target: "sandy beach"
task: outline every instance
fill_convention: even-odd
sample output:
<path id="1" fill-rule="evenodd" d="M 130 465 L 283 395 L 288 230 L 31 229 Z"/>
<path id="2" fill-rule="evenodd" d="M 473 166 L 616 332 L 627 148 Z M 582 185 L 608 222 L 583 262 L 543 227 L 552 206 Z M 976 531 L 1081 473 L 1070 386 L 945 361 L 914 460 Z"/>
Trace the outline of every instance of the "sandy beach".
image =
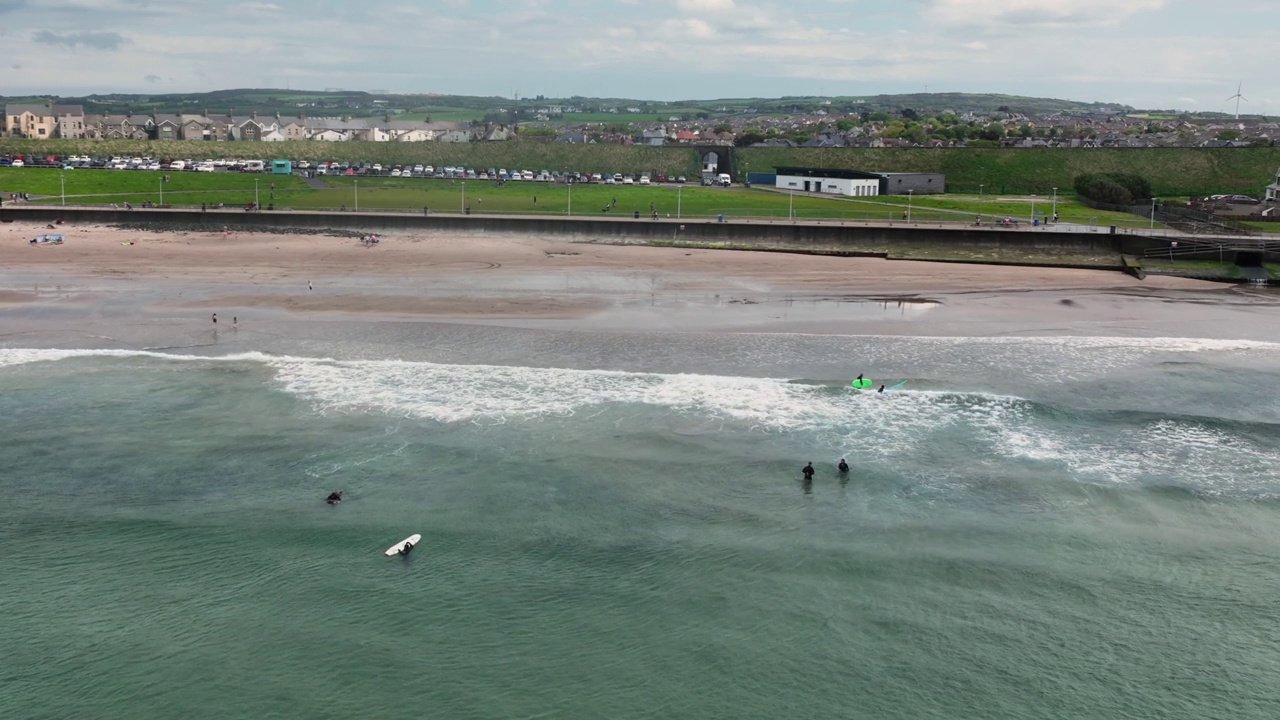
<path id="1" fill-rule="evenodd" d="M 972 265 L 733 251 L 599 245 L 532 236 L 469 234 L 385 234 L 371 247 L 352 237 L 234 232 L 151 232 L 99 226 L 59 226 L 64 244 L 33 246 L 28 239 L 50 229 L 33 223 L 0 224 L 0 307 L 8 308 L 6 329 L 31 332 L 32 317 L 40 317 L 39 330 L 103 315 L 184 321 L 218 312 L 230 317 L 271 317 L 278 320 L 406 319 L 645 330 L 763 331 L 847 334 L 988 334 L 1004 332 L 1126 333 L 1222 336 L 1222 317 L 1203 308 L 1271 306 L 1269 297 L 1243 297 L 1229 285 L 1154 276 L 1143 282 L 1118 272 Z"/>

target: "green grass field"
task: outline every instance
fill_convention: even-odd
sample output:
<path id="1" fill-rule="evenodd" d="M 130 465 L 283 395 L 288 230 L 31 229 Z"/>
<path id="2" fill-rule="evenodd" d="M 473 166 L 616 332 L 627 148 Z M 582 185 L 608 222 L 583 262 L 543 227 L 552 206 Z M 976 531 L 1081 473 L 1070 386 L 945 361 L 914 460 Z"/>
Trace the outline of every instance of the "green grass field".
<path id="1" fill-rule="evenodd" d="M 172 180 L 165 184 L 164 202 L 176 207 L 209 204 L 244 205 L 254 200 L 283 209 L 343 209 L 420 211 L 425 207 L 436 213 L 462 213 L 468 206 L 473 213 L 537 214 L 572 215 L 649 216 L 654 210 L 664 217 L 776 218 L 901 221 L 908 199 L 902 196 L 860 199 L 787 194 L 763 188 L 641 185 L 557 184 L 533 182 L 450 181 L 437 179 L 333 176 L 324 179 L 330 188 L 315 190 L 297 177 L 229 173 L 171 173 Z M 140 171 L 61 171 L 28 169 L 0 169 L 0 190 L 38 194 L 37 202 L 61 203 L 59 175 L 67 179 L 67 202 L 74 204 L 91 204 L 159 202 L 160 173 Z M 1029 223 L 1031 205 L 1020 198 L 934 197 L 913 198 L 910 218 L 915 222 L 969 223 L 979 211 L 989 220 L 1007 215 Z M 1062 222 L 1146 227 L 1146 221 L 1134 215 L 1096 211 L 1064 198 L 1058 204 Z M 1040 217 L 1051 213 L 1051 204 L 1044 203 Z"/>
<path id="2" fill-rule="evenodd" d="M 1271 222 L 1246 220 L 1238 222 L 1266 233 L 1276 234 L 1280 234 L 1280 222 Z"/>

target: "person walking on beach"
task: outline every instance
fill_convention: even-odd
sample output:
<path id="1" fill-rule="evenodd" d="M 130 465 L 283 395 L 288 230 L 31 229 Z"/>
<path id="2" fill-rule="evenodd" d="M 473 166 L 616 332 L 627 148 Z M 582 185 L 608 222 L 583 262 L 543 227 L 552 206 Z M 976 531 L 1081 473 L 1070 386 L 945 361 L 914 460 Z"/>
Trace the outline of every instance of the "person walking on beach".
<path id="1" fill-rule="evenodd" d="M 217 324 L 217 317 L 216 313 L 212 313 L 212 323 L 215 327 Z"/>
<path id="2" fill-rule="evenodd" d="M 308 281 L 308 290 L 310 291 L 314 290 L 313 289 L 311 281 Z"/>
<path id="3" fill-rule="evenodd" d="M 233 316 L 233 329 L 236 329 L 238 325 L 238 318 L 237 316 Z"/>

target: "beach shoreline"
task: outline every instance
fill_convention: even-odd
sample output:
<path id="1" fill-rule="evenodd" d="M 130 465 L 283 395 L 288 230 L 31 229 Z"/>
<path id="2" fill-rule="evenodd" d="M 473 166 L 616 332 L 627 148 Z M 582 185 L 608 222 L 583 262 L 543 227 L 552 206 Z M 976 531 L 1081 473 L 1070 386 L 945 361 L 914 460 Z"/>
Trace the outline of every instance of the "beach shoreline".
<path id="1" fill-rule="evenodd" d="M 1141 281 L 1119 272 L 1036 267 L 1014 267 L 583 243 L 537 236 L 424 233 L 387 233 L 372 247 L 353 237 L 312 234 L 143 231 L 104 226 L 60 226 L 64 244 L 35 247 L 26 241 L 47 228 L 31 222 L 0 225 L 0 326 L 9 347 L 20 341 L 65 344 L 76 328 L 109 329 L 130 343 L 176 346 L 213 329 L 212 314 L 221 314 L 222 343 L 231 320 L 243 325 L 318 323 L 440 323 L 499 324 L 536 329 L 657 332 L 762 332 L 847 335 L 957 335 L 1028 334 L 1182 336 L 1280 341 L 1251 315 L 1273 305 L 1270 296 L 1203 281 L 1158 277 Z"/>

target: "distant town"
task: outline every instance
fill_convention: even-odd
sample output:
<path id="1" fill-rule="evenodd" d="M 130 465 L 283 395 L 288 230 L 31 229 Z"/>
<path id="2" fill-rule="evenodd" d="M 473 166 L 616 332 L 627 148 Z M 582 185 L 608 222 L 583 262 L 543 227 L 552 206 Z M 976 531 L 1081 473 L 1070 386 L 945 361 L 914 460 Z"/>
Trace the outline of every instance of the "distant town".
<path id="1" fill-rule="evenodd" d="M 224 91 L 243 93 L 229 99 L 248 104 L 214 110 L 192 105 L 227 99 L 225 94 L 155 98 L 112 96 L 74 101 L 56 98 L 4 103 L 3 134 L 8 138 L 114 140 L 393 142 L 475 143 L 519 140 L 575 144 L 670 145 L 730 145 L 738 147 L 822 147 L 917 148 L 1010 147 L 1125 148 L 1274 146 L 1280 135 L 1280 122 L 1261 116 L 1236 117 L 1182 113 L 1028 98 L 952 94 L 887 96 L 870 99 L 784 99 L 735 104 L 711 102 L 654 103 L 630 101 L 463 98 L 434 99 L 430 96 L 371 96 L 364 94 L 286 93 L 282 91 Z"/>

